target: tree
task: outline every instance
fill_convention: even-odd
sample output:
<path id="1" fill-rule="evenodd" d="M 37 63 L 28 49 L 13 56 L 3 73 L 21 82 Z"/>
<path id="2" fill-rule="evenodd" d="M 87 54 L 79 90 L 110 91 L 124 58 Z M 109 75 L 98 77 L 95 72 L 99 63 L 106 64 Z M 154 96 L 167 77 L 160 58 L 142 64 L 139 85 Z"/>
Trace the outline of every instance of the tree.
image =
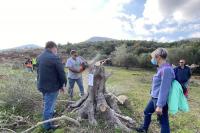
<path id="1" fill-rule="evenodd" d="M 78 120 L 87 119 L 88 119 L 90 124 L 95 126 L 98 125 L 97 120 L 100 117 L 104 119 L 107 123 L 120 128 L 124 131 L 129 132 L 131 132 L 130 126 L 131 128 L 135 122 L 133 119 L 127 116 L 122 115 L 117 103 L 118 99 L 114 94 L 107 92 L 105 83 L 108 78 L 111 74 L 107 74 L 103 66 L 93 66 L 89 68 L 89 72 L 93 81 L 91 82 L 93 83 L 88 86 L 88 93 L 81 98 L 81 99 L 74 103 L 73 102 L 69 102 L 67 106 L 68 107 L 68 111 L 76 110 L 78 114 Z"/>
<path id="2" fill-rule="evenodd" d="M 115 51 L 113 52 L 113 56 L 112 60 L 113 64 L 114 64 L 118 66 L 124 66 L 126 58 L 127 58 L 127 49 L 125 44 L 124 44 L 120 46 L 115 48 Z"/>

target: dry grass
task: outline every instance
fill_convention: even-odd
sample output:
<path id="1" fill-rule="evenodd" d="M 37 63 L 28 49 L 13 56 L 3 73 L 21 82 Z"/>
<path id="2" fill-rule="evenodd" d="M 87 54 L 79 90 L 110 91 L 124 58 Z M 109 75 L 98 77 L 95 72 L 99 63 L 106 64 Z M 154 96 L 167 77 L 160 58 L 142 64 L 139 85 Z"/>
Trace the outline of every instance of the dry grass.
<path id="1" fill-rule="evenodd" d="M 138 125 L 142 122 L 143 116 L 143 111 L 150 97 L 149 93 L 151 84 L 151 79 L 154 72 L 141 69 L 129 70 L 124 69 L 120 68 L 110 67 L 106 67 L 106 71 L 114 73 L 108 80 L 106 84 L 107 90 L 116 94 L 116 95 L 123 94 L 127 95 L 131 103 L 130 109 L 122 108 L 123 113 L 132 117 L 136 120 Z M 0 100 L 10 104 L 17 106 L 15 101 L 21 98 L 26 100 L 30 102 L 32 101 L 39 101 L 41 104 L 41 94 L 37 90 L 35 84 L 35 74 L 27 73 L 23 70 L 14 70 L 10 67 L 0 66 L 0 74 L 3 77 L 0 81 Z M 190 107 L 190 112 L 186 113 L 180 113 L 175 116 L 170 116 L 170 122 L 172 133 L 196 133 L 200 132 L 200 94 L 200 86 L 196 83 L 200 82 L 195 76 L 195 81 L 191 84 L 191 88 L 189 101 Z M 72 132 L 92 133 L 95 132 L 99 133 L 102 132 L 112 133 L 113 132 L 121 132 L 121 130 L 108 127 L 104 121 L 100 119 L 98 127 L 93 127 L 87 124 L 87 120 L 83 122 L 81 127 L 78 129 L 69 123 L 61 123 L 64 127 L 55 131 L 55 133 Z M 150 129 L 150 133 L 159 133 L 158 123 L 154 114 Z M 32 114 L 32 121 L 36 122 L 41 120 L 41 111 L 38 110 Z M 87 72 L 84 72 L 84 82 L 85 90 L 87 90 Z M 78 99 L 78 93 L 79 93 L 77 85 L 75 87 L 75 99 Z M 59 96 L 59 99 L 68 99 L 67 94 L 63 94 Z M 41 128 L 37 128 L 34 132 L 35 133 L 43 132 Z M 60 106 L 59 104 L 58 109 L 61 110 L 66 106 Z M 22 104 L 22 99 L 19 103 L 27 108 L 26 104 Z M 3 99 L 2 100 L 2 96 L 6 97 L 7 95 L 7 100 Z M 1 107 L 0 112 L 2 113 L 4 109 L 0 106 Z M 27 97 L 33 99 L 29 101 Z M 27 76 L 29 77 L 27 80 Z"/>

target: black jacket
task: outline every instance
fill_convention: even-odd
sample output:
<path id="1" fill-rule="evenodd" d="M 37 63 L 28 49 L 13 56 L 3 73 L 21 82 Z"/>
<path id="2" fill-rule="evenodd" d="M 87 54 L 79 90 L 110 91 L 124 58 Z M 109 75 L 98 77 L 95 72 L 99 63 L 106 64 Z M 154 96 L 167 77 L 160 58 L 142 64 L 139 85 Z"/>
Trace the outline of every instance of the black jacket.
<path id="1" fill-rule="evenodd" d="M 37 59 L 38 66 L 37 73 L 37 86 L 40 92 L 41 91 L 42 93 L 51 92 L 55 92 L 59 90 L 59 89 L 63 87 L 63 84 L 66 84 L 67 82 L 65 73 L 64 68 L 59 57 L 55 55 L 50 51 L 49 50 L 45 50 Z"/>

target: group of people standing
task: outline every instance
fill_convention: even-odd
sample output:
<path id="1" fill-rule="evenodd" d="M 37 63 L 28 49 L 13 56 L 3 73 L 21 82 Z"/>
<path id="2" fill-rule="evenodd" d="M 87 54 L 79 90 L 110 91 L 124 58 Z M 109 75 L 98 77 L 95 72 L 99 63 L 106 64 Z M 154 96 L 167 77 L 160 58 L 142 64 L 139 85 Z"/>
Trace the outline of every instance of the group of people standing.
<path id="1" fill-rule="evenodd" d="M 33 59 L 29 58 L 26 58 L 26 60 L 24 64 L 26 68 L 27 72 L 34 72 L 32 71 L 36 70 L 37 64 L 36 58 L 31 58 Z"/>
<path id="2" fill-rule="evenodd" d="M 183 59 L 182 58 L 179 62 L 179 66 L 173 69 L 172 65 L 167 62 L 167 58 L 168 54 L 167 50 L 163 48 L 159 48 L 157 49 L 151 53 L 151 63 L 156 66 L 158 66 L 157 71 L 157 72 L 153 77 L 151 89 L 151 97 L 144 111 L 144 120 L 142 125 L 138 128 L 136 128 L 136 131 L 142 133 L 147 133 L 149 126 L 151 122 L 151 117 L 154 112 L 156 112 L 160 125 L 161 129 L 160 132 L 163 133 L 170 133 L 170 129 L 168 113 L 168 106 L 167 99 L 168 101 L 169 92 L 171 88 L 173 80 L 177 80 L 181 85 L 185 96 L 188 97 L 188 88 L 189 80 L 191 76 L 191 71 L 189 67 L 185 65 L 185 60 Z"/>
<path id="3" fill-rule="evenodd" d="M 43 112 L 43 120 L 47 120 L 52 118 L 54 114 L 54 111 L 57 98 L 59 91 L 62 92 L 66 91 L 67 79 L 68 78 L 69 87 L 68 90 L 70 101 L 73 97 L 73 90 L 75 82 L 78 84 L 80 91 L 80 96 L 84 96 L 84 90 L 82 76 L 82 72 L 86 69 L 82 67 L 82 64 L 86 64 L 86 60 L 79 56 L 76 50 L 72 50 L 70 53 L 71 56 L 67 61 L 65 66 L 68 68 L 68 73 L 66 79 L 66 74 L 61 60 L 57 55 L 57 46 L 55 42 L 51 41 L 50 41 L 46 43 L 45 49 L 42 54 L 39 55 L 37 59 L 37 67 L 38 65 L 37 74 L 37 87 L 40 92 L 42 92 L 43 98 L 43 103 L 44 107 Z M 53 124 L 49 122 L 44 124 L 44 128 L 47 130 L 54 129 L 58 127 L 58 126 Z"/>
<path id="4" fill-rule="evenodd" d="M 73 97 L 73 90 L 75 81 L 79 87 L 80 91 L 80 96 L 84 96 L 84 90 L 82 77 L 82 73 L 84 70 L 86 68 L 81 65 L 86 63 L 86 60 L 79 56 L 76 50 L 71 50 L 70 54 L 71 56 L 67 61 L 65 65 L 68 69 L 67 78 L 64 69 L 64 67 L 60 59 L 57 55 L 57 46 L 54 42 L 50 41 L 46 43 L 44 52 L 38 56 L 37 61 L 38 65 L 37 74 L 37 86 L 40 92 L 42 92 L 43 96 L 44 109 L 43 112 L 43 119 L 46 120 L 50 119 L 53 117 L 56 101 L 59 91 L 65 91 L 66 89 L 67 79 L 69 84 L 68 93 L 71 100 Z M 135 129 L 139 132 L 147 132 L 151 121 L 151 115 L 155 112 L 159 115 L 159 119 L 161 127 L 161 133 L 170 133 L 170 128 L 169 124 L 167 100 L 170 88 L 173 80 L 179 81 L 182 86 L 186 88 L 184 92 L 187 97 L 187 91 L 189 80 L 191 76 L 191 72 L 189 68 L 185 64 L 185 60 L 181 59 L 180 62 L 180 66 L 173 69 L 171 65 L 166 61 L 168 54 L 167 50 L 163 48 L 157 48 L 151 55 L 152 58 L 151 61 L 152 64 L 158 66 L 157 73 L 153 77 L 152 85 L 151 90 L 151 98 L 144 111 L 144 121 L 140 128 Z M 44 124 L 44 128 L 47 130 L 57 128 L 58 126 L 53 124 L 49 122 Z"/>

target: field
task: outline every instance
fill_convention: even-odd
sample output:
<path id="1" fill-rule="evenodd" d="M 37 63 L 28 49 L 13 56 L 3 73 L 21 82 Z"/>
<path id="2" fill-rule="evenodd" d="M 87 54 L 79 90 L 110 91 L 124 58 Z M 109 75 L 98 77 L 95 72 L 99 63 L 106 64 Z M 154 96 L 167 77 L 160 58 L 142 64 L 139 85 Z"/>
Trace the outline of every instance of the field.
<path id="1" fill-rule="evenodd" d="M 26 120 L 27 124 L 22 126 L 18 125 L 11 128 L 17 132 L 20 132 L 26 129 L 31 125 L 36 124 L 37 122 L 42 120 L 41 116 L 42 106 L 42 95 L 37 91 L 36 86 L 36 73 L 29 73 L 22 69 L 13 69 L 11 65 L 5 64 L 0 66 L 0 127 L 2 127 L 6 124 L 10 124 L 16 116 L 22 116 L 24 120 Z M 143 117 L 143 111 L 150 97 L 149 93 L 150 91 L 151 81 L 152 75 L 156 72 L 142 69 L 135 69 L 127 70 L 123 68 L 106 67 L 106 71 L 114 73 L 108 80 L 106 84 L 107 90 L 117 95 L 123 94 L 129 97 L 130 104 L 127 108 L 121 107 L 122 112 L 127 115 L 135 119 L 137 123 L 136 126 L 139 126 L 142 121 Z M 192 77 L 191 89 L 189 94 L 189 98 L 190 112 L 186 113 L 178 113 L 177 115 L 173 116 L 170 115 L 170 124 L 172 133 L 200 133 L 200 84 L 199 86 L 200 81 L 198 77 Z M 116 132 L 118 133 L 123 132 L 119 129 L 109 128 L 102 120 L 98 121 L 99 125 L 96 127 L 88 126 L 87 121 L 82 122 L 82 125 L 79 129 L 68 122 L 61 122 L 61 128 L 57 129 L 54 133 L 73 132 L 80 132 L 85 133 L 92 132 L 108 132 L 106 133 Z M 68 99 L 67 94 L 60 94 L 59 99 L 57 106 L 58 113 L 65 109 L 65 104 L 61 101 Z M 152 123 L 150 129 L 150 133 L 159 133 L 158 123 L 155 115 L 153 115 Z M 84 72 L 84 84 L 86 90 L 87 88 L 87 72 Z M 37 133 L 43 132 L 40 126 L 32 132 Z M 78 99 L 78 89 L 76 85 L 75 90 L 75 99 Z M 66 114 L 72 116 L 70 117 L 75 117 L 74 114 Z"/>

